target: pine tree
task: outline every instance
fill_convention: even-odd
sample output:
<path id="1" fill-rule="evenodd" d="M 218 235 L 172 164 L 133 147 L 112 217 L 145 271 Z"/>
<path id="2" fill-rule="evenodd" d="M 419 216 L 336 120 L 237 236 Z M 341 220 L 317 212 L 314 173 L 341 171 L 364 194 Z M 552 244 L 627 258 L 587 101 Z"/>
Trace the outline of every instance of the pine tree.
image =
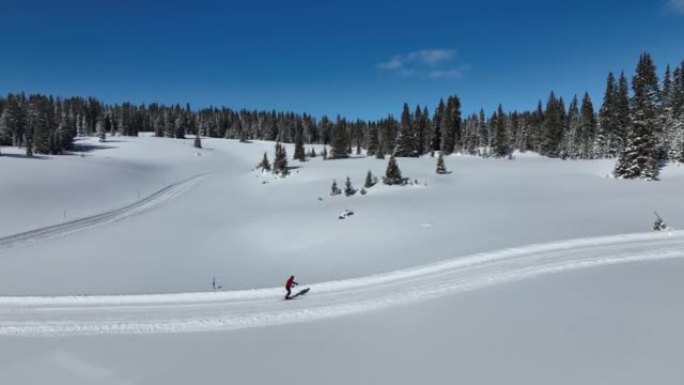
<path id="1" fill-rule="evenodd" d="M 271 166 L 267 156 L 267 154 L 265 151 L 262 160 L 257 167 L 263 171 L 271 171 Z"/>
<path id="2" fill-rule="evenodd" d="M 642 54 L 638 63 L 636 73 L 632 81 L 633 96 L 630 102 L 631 106 L 630 117 L 631 125 L 627 138 L 627 146 L 621 154 L 615 169 L 615 176 L 621 178 L 639 178 L 651 180 L 657 180 L 658 172 L 658 157 L 655 142 L 655 128 L 657 108 L 657 101 L 659 94 L 657 77 L 655 71 L 655 66 L 649 54 Z"/>
<path id="3" fill-rule="evenodd" d="M 51 129 L 50 124 L 50 120 L 48 114 L 48 110 L 47 99 L 42 96 L 35 95 L 30 98 L 29 103 L 29 124 L 32 137 L 32 153 L 45 154 L 50 153 L 50 147 L 49 138 Z"/>
<path id="4" fill-rule="evenodd" d="M 353 186 L 349 177 L 347 177 L 345 184 L 345 188 L 344 192 L 346 197 L 354 195 L 357 191 Z"/>
<path id="5" fill-rule="evenodd" d="M 409 109 L 408 104 L 404 102 L 400 126 L 400 132 L 396 148 L 393 154 L 398 157 L 411 157 L 418 156 L 416 131 Z"/>
<path id="6" fill-rule="evenodd" d="M 460 101 L 456 95 L 448 98 L 443 120 L 441 122 L 441 151 L 447 155 L 453 153 L 457 144 L 457 136 L 460 141 Z M 458 142 L 460 148 L 460 142 L 459 143 Z"/>
<path id="7" fill-rule="evenodd" d="M 0 136 L 4 136 L 12 139 L 12 144 L 15 146 L 21 146 L 24 141 L 24 135 L 27 128 L 27 113 L 22 98 L 18 95 L 9 94 L 5 107 L 0 118 Z"/>
<path id="8" fill-rule="evenodd" d="M 393 154 L 389 159 L 385 177 L 383 179 L 383 183 L 388 185 L 392 185 L 403 184 L 404 180 L 402 177 L 401 172 L 395 158 Z"/>
<path id="9" fill-rule="evenodd" d="M 346 122 L 338 118 L 336 123 L 334 127 L 333 134 L 331 140 L 331 151 L 330 158 L 333 159 L 347 158 L 350 144 L 347 131 Z"/>
<path id="10" fill-rule="evenodd" d="M 493 146 L 494 156 L 499 157 L 505 157 L 508 153 L 508 145 L 506 137 L 506 117 L 503 111 L 502 105 L 500 103 L 496 114 L 495 129 L 494 141 Z"/>
<path id="11" fill-rule="evenodd" d="M 560 147 L 562 139 L 562 135 L 564 130 L 563 107 L 560 99 L 555 98 L 555 93 L 551 92 L 547 101 L 546 110 L 544 114 L 544 134 L 542 144 L 542 155 L 553 157 L 558 157 L 560 152 Z"/>
<path id="12" fill-rule="evenodd" d="M 330 195 L 333 196 L 335 196 L 341 194 L 342 191 L 338 188 L 336 181 L 334 179 L 331 187 L 331 191 Z"/>
<path id="13" fill-rule="evenodd" d="M 615 157 L 620 151 L 618 144 L 619 123 L 617 119 L 617 85 L 613 73 L 609 72 L 607 80 L 606 89 L 604 93 L 603 103 L 599 113 L 599 133 L 597 139 L 597 145 L 599 149 L 599 156 L 604 157 Z"/>
<path id="14" fill-rule="evenodd" d="M 201 139 L 200 138 L 199 133 L 198 131 L 194 140 L 194 147 L 200 149 L 202 149 Z"/>
<path id="15" fill-rule="evenodd" d="M 436 171 L 437 174 L 447 174 L 448 172 L 445 165 L 444 158 L 443 154 L 441 152 L 438 157 Z"/>
<path id="16" fill-rule="evenodd" d="M 580 115 L 578 98 L 575 94 L 568 109 L 567 124 L 567 129 L 566 133 L 563 137 L 562 148 L 560 156 L 564 159 L 568 156 L 574 158 L 583 156 L 582 138 L 583 136 Z"/>
<path id="17" fill-rule="evenodd" d="M 287 156 L 285 147 L 278 141 L 275 148 L 275 157 L 273 165 L 273 172 L 282 176 L 286 176 L 289 172 L 287 162 Z"/>
<path id="18" fill-rule="evenodd" d="M 677 67 L 673 72 L 670 108 L 670 120 L 668 124 L 672 133 L 672 140 L 670 153 L 672 159 L 684 162 L 684 61 L 681 66 Z"/>
<path id="19" fill-rule="evenodd" d="M 432 136 L 431 151 L 440 151 L 441 147 L 441 138 L 442 122 L 446 109 L 443 99 L 440 99 L 439 105 L 435 111 L 433 118 L 432 125 Z"/>
<path id="20" fill-rule="evenodd" d="M 376 153 L 376 159 L 384 159 L 385 157 L 385 152 L 384 141 L 380 141 L 382 142 L 379 142 L 378 149 Z"/>
<path id="21" fill-rule="evenodd" d="M 579 142 L 581 147 L 580 154 L 581 158 L 593 158 L 596 153 L 593 145 L 596 132 L 596 121 L 592 102 L 587 92 L 585 92 L 582 100 L 582 104 L 580 112 L 580 129 L 581 135 L 579 138 Z"/>
<path id="22" fill-rule="evenodd" d="M 376 184 L 377 182 L 377 178 L 375 178 L 372 174 L 370 170 L 369 170 L 366 176 L 365 182 L 364 185 L 365 188 L 370 188 Z"/>
<path id="23" fill-rule="evenodd" d="M 369 128 L 369 139 L 368 144 L 367 155 L 370 156 L 376 155 L 378 151 L 379 142 L 378 135 L 378 129 L 376 125 L 375 124 L 371 124 Z"/>
<path id="24" fill-rule="evenodd" d="M 478 117 L 477 130 L 479 141 L 478 145 L 479 149 L 478 152 L 483 152 L 481 151 L 487 152 L 490 145 L 484 109 L 480 109 Z"/>
<path id="25" fill-rule="evenodd" d="M 630 113 L 629 84 L 624 72 L 621 72 L 620 79 L 619 77 L 617 92 L 615 98 L 616 108 L 615 113 L 617 124 L 617 131 L 614 136 L 619 143 L 618 147 L 619 151 L 617 155 L 623 152 L 627 144 L 627 134 L 630 129 L 631 122 Z"/>
<path id="26" fill-rule="evenodd" d="M 303 127 L 300 125 L 296 128 L 295 141 L 294 159 L 302 162 L 306 160 L 306 157 L 304 145 L 304 141 L 303 137 L 304 137 Z"/>

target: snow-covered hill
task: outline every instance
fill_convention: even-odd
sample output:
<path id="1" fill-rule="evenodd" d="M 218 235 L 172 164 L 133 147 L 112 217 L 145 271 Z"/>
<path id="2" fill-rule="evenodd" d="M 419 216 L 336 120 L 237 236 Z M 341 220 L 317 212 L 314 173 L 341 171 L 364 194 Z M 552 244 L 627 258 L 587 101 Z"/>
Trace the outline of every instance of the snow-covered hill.
<path id="1" fill-rule="evenodd" d="M 627 235 L 649 230 L 656 208 L 671 226 L 682 229 L 684 173 L 678 166 L 665 168 L 661 183 L 606 179 L 613 161 L 561 161 L 525 155 L 512 160 L 452 156 L 445 160 L 451 175 L 435 175 L 435 158 L 398 159 L 403 175 L 419 183 L 404 187 L 373 186 L 365 196 L 329 196 L 333 178 L 342 188 L 347 175 L 359 189 L 368 170 L 383 176 L 387 161 L 362 157 L 324 162 L 320 157 L 304 162 L 291 161 L 292 175 L 283 180 L 252 170 L 266 151 L 273 160 L 273 143 L 205 139 L 199 151 L 188 141 L 143 137 L 114 139 L 106 144 L 82 138 L 77 155 L 28 160 L 5 148 L 0 159 L 0 293 L 0 379 L 1 383 L 112 384 L 180 384 L 201 382 L 270 383 L 290 378 L 299 383 L 553 383 L 678 384 L 684 379 L 677 357 L 682 357 L 684 308 L 681 302 L 684 235 L 679 232 Z M 281 301 L 281 282 L 292 273 L 313 292 L 294 301 Z M 213 276 L 224 286 L 223 291 L 209 293 Z M 346 208 L 355 211 L 351 217 L 337 219 Z"/>

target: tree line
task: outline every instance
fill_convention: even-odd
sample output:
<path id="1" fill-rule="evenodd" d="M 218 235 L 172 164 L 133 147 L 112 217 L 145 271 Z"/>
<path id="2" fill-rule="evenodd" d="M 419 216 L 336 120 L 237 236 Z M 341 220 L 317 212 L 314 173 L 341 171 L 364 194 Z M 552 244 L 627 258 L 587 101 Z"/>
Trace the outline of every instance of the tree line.
<path id="1" fill-rule="evenodd" d="M 302 149 L 305 144 L 325 144 L 330 146 L 329 159 L 344 158 L 355 152 L 379 156 L 413 157 L 436 152 L 447 155 L 456 152 L 485 156 L 510 156 L 513 151 L 534 151 L 549 157 L 592 159 L 617 156 L 616 177 L 657 179 L 659 165 L 665 160 L 684 161 L 684 62 L 672 70 L 668 65 L 660 82 L 651 55 L 644 53 L 640 58 L 630 84 L 626 74 L 608 74 L 602 106 L 597 110 L 587 92 L 580 99 L 576 95 L 566 107 L 566 102 L 552 91 L 544 104 L 539 100 L 536 109 L 529 111 L 505 111 L 501 105 L 488 118 L 483 110 L 462 118 L 460 98 L 455 95 L 439 101 L 432 115 L 426 107 L 403 105 L 399 121 L 392 115 L 374 121 L 350 120 L 338 116 L 333 119 L 323 115 L 319 120 L 308 114 L 210 107 L 192 111 L 189 105 L 134 104 L 128 103 L 109 105 L 95 98 L 58 98 L 42 95 L 10 94 L 0 100 L 0 145 L 11 145 L 25 148 L 27 154 L 60 154 L 72 148 L 77 136 L 110 135 L 137 136 L 140 131 L 150 131 L 160 137 L 183 138 L 189 135 L 246 140 L 258 139 L 296 144 L 295 159 L 304 159 L 307 155 Z"/>

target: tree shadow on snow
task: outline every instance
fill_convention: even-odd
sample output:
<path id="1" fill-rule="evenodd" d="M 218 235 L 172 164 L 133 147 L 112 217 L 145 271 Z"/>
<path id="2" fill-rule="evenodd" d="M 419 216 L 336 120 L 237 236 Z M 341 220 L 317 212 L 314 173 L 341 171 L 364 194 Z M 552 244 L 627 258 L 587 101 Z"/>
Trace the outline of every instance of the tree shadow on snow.
<path id="1" fill-rule="evenodd" d="M 74 144 L 72 149 L 71 152 L 82 153 L 92 152 L 94 151 L 101 150 L 112 149 L 119 148 L 115 146 L 111 146 L 104 144 L 87 144 L 83 143 L 85 144 Z"/>
<path id="2" fill-rule="evenodd" d="M 30 157 L 25 155 L 26 154 L 12 154 L 0 153 L 0 158 L 11 158 L 24 159 L 43 160 L 47 159 L 47 157 L 39 155 L 34 155 Z"/>

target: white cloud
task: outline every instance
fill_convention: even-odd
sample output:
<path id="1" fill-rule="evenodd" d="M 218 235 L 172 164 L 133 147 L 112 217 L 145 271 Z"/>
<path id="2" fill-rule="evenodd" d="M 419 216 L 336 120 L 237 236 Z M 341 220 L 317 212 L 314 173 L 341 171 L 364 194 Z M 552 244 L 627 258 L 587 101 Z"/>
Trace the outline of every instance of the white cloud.
<path id="1" fill-rule="evenodd" d="M 458 51 L 451 49 L 425 49 L 423 50 L 415 51 L 402 55 L 396 55 L 387 61 L 378 64 L 377 68 L 387 71 L 392 72 L 401 77 L 406 77 L 423 76 L 433 78 L 437 78 L 458 77 L 462 75 L 463 68 L 457 68 L 452 65 Z"/>
<path id="2" fill-rule="evenodd" d="M 439 63 L 450 59 L 456 55 L 456 51 L 449 49 L 426 49 L 428 50 L 423 50 L 412 52 L 406 55 L 406 60 L 410 62 L 416 62 L 428 65 L 433 66 Z"/>
<path id="3" fill-rule="evenodd" d="M 669 0 L 668 3 L 668 7 L 672 10 L 678 13 L 683 14 L 684 14 L 684 0 Z"/>
<path id="4" fill-rule="evenodd" d="M 455 78 L 459 77 L 463 74 L 461 70 L 456 68 L 450 68 L 452 69 L 440 70 L 433 70 L 429 72 L 428 73 L 428 77 L 433 78 Z"/>
<path id="5" fill-rule="evenodd" d="M 382 69 L 393 70 L 397 70 L 403 68 L 404 65 L 402 60 L 398 57 L 394 57 L 388 61 L 379 64 L 378 67 Z"/>

